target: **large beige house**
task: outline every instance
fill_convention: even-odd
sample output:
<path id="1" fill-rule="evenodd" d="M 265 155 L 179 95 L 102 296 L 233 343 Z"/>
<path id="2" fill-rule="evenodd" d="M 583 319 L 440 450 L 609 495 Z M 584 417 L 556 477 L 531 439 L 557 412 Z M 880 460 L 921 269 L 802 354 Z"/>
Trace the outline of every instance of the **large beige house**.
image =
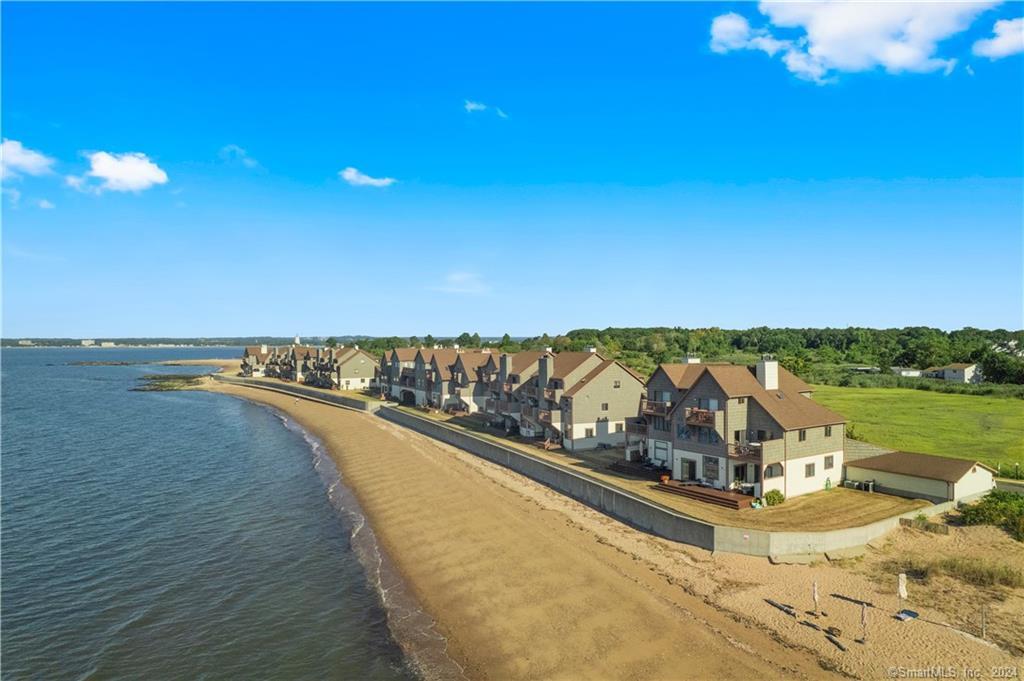
<path id="1" fill-rule="evenodd" d="M 523 436 L 542 439 L 570 450 L 590 449 L 600 446 L 622 446 L 625 441 L 625 422 L 636 410 L 636 405 L 643 391 L 643 380 L 620 362 L 604 358 L 592 348 L 583 352 L 544 353 L 537 360 L 537 372 L 516 393 L 519 403 L 519 431 Z"/>
<path id="2" fill-rule="evenodd" d="M 843 470 L 845 418 L 810 400 L 811 387 L 767 357 L 752 367 L 723 364 L 703 364 L 693 358 L 684 364 L 662 364 L 649 379 L 645 398 L 641 401 L 639 417 L 630 421 L 626 458 L 644 457 L 669 470 L 673 479 L 696 482 L 722 489 L 742 489 L 759 496 L 774 488 L 789 498 L 840 484 Z"/>

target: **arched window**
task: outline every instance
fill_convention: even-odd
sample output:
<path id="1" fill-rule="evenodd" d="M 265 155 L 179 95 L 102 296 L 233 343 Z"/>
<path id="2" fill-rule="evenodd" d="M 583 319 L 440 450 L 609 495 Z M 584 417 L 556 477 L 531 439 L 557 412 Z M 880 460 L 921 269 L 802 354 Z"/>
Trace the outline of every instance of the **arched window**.
<path id="1" fill-rule="evenodd" d="M 775 464 L 771 464 L 765 467 L 764 474 L 765 479 L 780 477 L 783 475 L 783 469 L 782 464 L 776 463 Z"/>

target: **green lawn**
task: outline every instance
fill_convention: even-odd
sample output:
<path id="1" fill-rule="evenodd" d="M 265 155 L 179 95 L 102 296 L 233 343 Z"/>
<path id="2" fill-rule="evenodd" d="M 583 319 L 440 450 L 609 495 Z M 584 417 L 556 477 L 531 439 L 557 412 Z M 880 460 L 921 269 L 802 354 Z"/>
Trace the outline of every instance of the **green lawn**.
<path id="1" fill-rule="evenodd" d="M 1024 466 L 1024 400 L 1008 398 L 940 393 L 898 388 L 861 388 L 815 385 L 814 399 L 846 417 L 860 437 L 872 443 L 896 449 L 978 460 L 993 466 L 1018 462 Z"/>

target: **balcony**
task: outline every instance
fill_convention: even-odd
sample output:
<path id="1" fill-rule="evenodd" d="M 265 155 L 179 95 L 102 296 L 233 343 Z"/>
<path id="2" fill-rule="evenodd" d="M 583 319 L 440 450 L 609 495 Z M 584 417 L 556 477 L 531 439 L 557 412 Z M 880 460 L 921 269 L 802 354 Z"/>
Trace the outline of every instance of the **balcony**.
<path id="1" fill-rule="evenodd" d="M 728 456 L 735 459 L 748 460 L 753 463 L 768 464 L 781 461 L 785 458 L 784 443 L 781 438 L 777 439 L 746 443 L 735 443 L 728 445 Z"/>
<path id="2" fill-rule="evenodd" d="M 628 434 L 646 435 L 648 431 L 648 423 L 637 420 L 629 420 L 627 419 L 625 423 L 625 429 Z"/>
<path id="3" fill-rule="evenodd" d="M 644 399 L 642 400 L 641 409 L 643 414 L 657 416 L 667 416 L 671 410 L 672 403 L 668 401 L 657 401 Z"/>
<path id="4" fill-rule="evenodd" d="M 539 395 L 539 391 L 537 387 L 533 385 L 528 385 L 523 388 L 524 394 L 531 397 L 537 398 Z"/>
<path id="5" fill-rule="evenodd" d="M 714 427 L 716 424 L 716 411 L 706 409 L 690 408 L 685 411 L 685 420 L 688 425 L 701 426 L 707 426 Z"/>
<path id="6" fill-rule="evenodd" d="M 491 413 L 498 413 L 498 400 L 491 398 L 487 398 L 485 401 L 485 411 Z"/>
<path id="7" fill-rule="evenodd" d="M 498 400 L 498 407 L 499 413 L 512 415 L 518 413 L 520 409 L 520 403 L 510 400 Z"/>
<path id="8" fill-rule="evenodd" d="M 416 387 L 416 381 L 414 377 L 402 376 L 399 380 L 399 384 L 401 387 L 414 388 Z"/>
<path id="9" fill-rule="evenodd" d="M 563 390 L 560 388 L 548 388 L 543 390 L 543 397 L 549 401 L 557 403 L 560 399 L 562 395 Z"/>
<path id="10" fill-rule="evenodd" d="M 537 410 L 537 420 L 550 425 L 559 424 L 561 421 L 561 414 L 560 410 Z"/>
<path id="11" fill-rule="evenodd" d="M 527 405 L 521 405 L 521 413 L 522 417 L 527 418 L 534 420 L 537 420 L 537 416 L 538 408 Z"/>

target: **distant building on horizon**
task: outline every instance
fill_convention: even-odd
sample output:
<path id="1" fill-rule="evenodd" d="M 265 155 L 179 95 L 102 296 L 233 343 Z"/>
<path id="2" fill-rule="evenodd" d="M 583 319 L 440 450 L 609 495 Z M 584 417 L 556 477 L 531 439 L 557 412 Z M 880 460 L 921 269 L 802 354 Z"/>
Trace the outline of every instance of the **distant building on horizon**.
<path id="1" fill-rule="evenodd" d="M 21 339 L 16 343 L 20 346 L 32 346 L 34 345 L 33 341 L 25 339 Z"/>
<path id="2" fill-rule="evenodd" d="M 88 347 L 94 346 L 95 344 L 95 340 L 91 339 L 84 339 L 80 341 L 81 346 Z"/>

